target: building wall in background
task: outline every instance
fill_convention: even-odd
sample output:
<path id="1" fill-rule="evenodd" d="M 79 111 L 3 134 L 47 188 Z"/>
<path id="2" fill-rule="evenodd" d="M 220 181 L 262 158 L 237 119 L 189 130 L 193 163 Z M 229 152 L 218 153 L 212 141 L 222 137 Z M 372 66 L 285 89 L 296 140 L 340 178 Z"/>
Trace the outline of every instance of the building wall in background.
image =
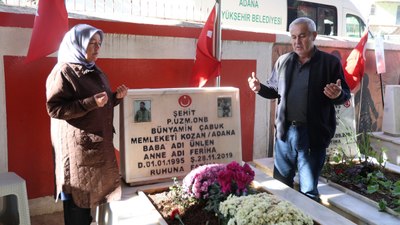
<path id="1" fill-rule="evenodd" d="M 27 182 L 29 199 L 51 195 L 53 191 L 53 173 L 52 150 L 50 141 L 49 120 L 45 107 L 45 81 L 49 73 L 56 62 L 55 54 L 28 64 L 23 63 L 29 44 L 34 16 L 29 14 L 7 13 L 0 13 L 0 79 L 2 88 L 0 93 L 2 110 L 0 115 L 1 119 L 1 172 L 12 171 L 23 177 Z M 130 88 L 165 88 L 188 87 L 192 68 L 194 62 L 196 42 L 201 28 L 173 26 L 137 24 L 94 20 L 70 19 L 70 26 L 80 23 L 88 23 L 101 29 L 106 33 L 104 44 L 101 50 L 101 56 L 97 63 L 109 77 L 113 89 L 123 82 Z M 247 78 L 252 71 L 259 71 L 264 74 L 270 67 L 270 50 L 275 36 L 270 34 L 260 34 L 254 33 L 225 31 L 224 35 L 221 86 L 234 86 L 240 89 L 242 121 L 242 145 L 243 153 L 242 158 L 246 161 L 251 161 L 253 157 L 254 119 L 255 96 L 247 86 Z M 265 156 L 266 144 L 258 144 L 260 149 L 255 151 L 259 157 Z M 269 140 L 266 136 L 258 138 L 265 143 Z M 214 86 L 212 81 L 207 85 Z M 260 129 L 266 129 L 263 124 Z"/>
<path id="2" fill-rule="evenodd" d="M 369 19 L 371 32 L 376 35 L 383 35 L 386 40 L 394 42 L 400 44 L 400 0 L 392 0 L 388 1 L 376 0 L 372 3 L 371 7 Z"/>
<path id="3" fill-rule="evenodd" d="M 53 168 L 49 121 L 45 108 L 45 79 L 56 62 L 56 53 L 29 64 L 24 64 L 33 24 L 34 14 L 0 12 L 0 172 L 11 171 L 15 172 L 26 180 L 29 199 L 53 195 Z M 123 82 L 130 88 L 167 88 L 188 87 L 195 56 L 196 41 L 202 28 L 185 24 L 168 25 L 146 24 L 70 18 L 69 22 L 70 26 L 80 23 L 88 23 L 105 31 L 105 40 L 97 63 L 108 75 L 113 89 Z M 247 78 L 254 70 L 258 75 L 259 79 L 264 82 L 269 74 L 276 57 L 290 50 L 289 36 L 282 34 L 272 34 L 227 30 L 223 30 L 221 86 L 232 86 L 240 89 L 242 143 L 242 157 L 244 161 L 265 157 L 268 151 L 272 153 L 273 133 L 273 112 L 270 111 L 272 102 L 258 97 L 248 88 Z M 383 111 L 380 90 L 379 77 L 376 73 L 372 44 L 368 44 L 366 73 L 370 81 L 367 89 L 371 91 L 371 103 L 378 111 L 379 115 L 374 117 L 377 126 L 372 128 L 380 130 Z M 399 46 L 385 45 L 387 64 L 387 73 L 383 75 L 383 84 L 399 84 L 400 64 Z M 330 52 L 337 50 L 344 61 L 357 42 L 347 40 L 322 37 L 315 43 L 323 50 Z M 208 86 L 215 86 L 214 82 L 210 82 Z"/>

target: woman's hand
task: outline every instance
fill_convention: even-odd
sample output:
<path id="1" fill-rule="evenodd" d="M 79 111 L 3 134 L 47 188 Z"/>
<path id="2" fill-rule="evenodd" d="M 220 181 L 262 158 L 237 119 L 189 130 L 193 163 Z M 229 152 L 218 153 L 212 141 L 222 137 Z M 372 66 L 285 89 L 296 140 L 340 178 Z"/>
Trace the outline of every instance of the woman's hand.
<path id="1" fill-rule="evenodd" d="M 98 106 L 98 107 L 102 107 L 107 104 L 108 100 L 108 96 L 106 92 L 105 91 L 94 95 L 95 100 Z"/>
<path id="2" fill-rule="evenodd" d="M 122 86 L 117 87 L 116 92 L 116 97 L 117 99 L 121 99 L 124 98 L 127 94 L 128 88 L 124 85 L 120 85 Z"/>

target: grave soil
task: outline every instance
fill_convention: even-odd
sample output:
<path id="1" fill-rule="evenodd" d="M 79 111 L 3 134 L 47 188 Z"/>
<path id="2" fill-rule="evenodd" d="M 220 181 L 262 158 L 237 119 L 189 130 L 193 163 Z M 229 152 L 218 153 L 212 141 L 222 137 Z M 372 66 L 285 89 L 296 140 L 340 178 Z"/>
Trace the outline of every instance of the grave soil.
<path id="1" fill-rule="evenodd" d="M 221 224 L 217 216 L 212 213 L 208 212 L 204 209 L 204 204 L 193 204 L 184 211 L 180 210 L 180 216 L 184 224 L 189 225 L 206 225 L 204 224 L 213 225 L 219 225 Z M 170 225 L 183 225 L 176 219 L 171 219 L 170 215 L 173 210 L 179 207 L 176 203 L 173 202 L 169 195 L 169 191 L 163 191 L 163 192 L 151 194 L 147 194 L 148 197 L 167 223 Z"/>

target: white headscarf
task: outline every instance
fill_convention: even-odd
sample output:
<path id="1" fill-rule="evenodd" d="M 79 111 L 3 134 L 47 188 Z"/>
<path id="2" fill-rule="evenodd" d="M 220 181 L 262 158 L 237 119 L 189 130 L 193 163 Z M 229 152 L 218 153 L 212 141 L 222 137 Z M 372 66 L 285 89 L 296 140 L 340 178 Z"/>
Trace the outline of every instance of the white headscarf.
<path id="1" fill-rule="evenodd" d="M 92 38 L 94 34 L 99 33 L 101 42 L 103 41 L 103 31 L 92 26 L 85 24 L 78 24 L 69 30 L 65 35 L 60 45 L 58 53 L 58 63 L 62 62 L 67 63 L 78 63 L 83 65 L 90 69 L 95 65 L 95 62 L 86 62 L 86 53 L 87 47 L 91 38 Z"/>

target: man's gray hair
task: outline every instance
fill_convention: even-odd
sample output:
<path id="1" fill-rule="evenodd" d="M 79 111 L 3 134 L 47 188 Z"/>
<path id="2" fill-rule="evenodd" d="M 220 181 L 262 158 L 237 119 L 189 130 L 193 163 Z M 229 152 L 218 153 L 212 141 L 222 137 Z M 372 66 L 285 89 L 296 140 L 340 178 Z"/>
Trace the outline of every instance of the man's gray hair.
<path id="1" fill-rule="evenodd" d="M 291 30 L 294 25 L 303 24 L 307 24 L 308 29 L 310 32 L 314 32 L 316 31 L 316 27 L 315 22 L 311 19 L 307 17 L 300 17 L 296 19 L 290 23 L 289 27 L 289 31 Z"/>

